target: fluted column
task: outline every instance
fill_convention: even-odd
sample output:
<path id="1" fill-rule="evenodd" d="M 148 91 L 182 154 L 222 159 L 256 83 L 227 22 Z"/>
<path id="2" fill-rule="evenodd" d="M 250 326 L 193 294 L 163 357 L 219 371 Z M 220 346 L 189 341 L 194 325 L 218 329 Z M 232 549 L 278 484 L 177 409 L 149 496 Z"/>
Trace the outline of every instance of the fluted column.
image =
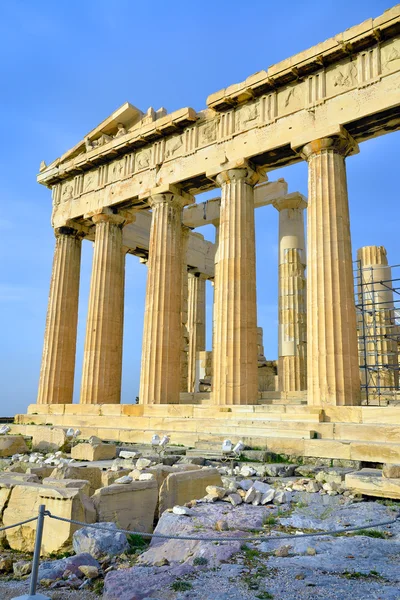
<path id="1" fill-rule="evenodd" d="M 357 339 L 349 213 L 345 159 L 356 143 L 344 132 L 343 136 L 320 139 L 303 146 L 302 153 L 308 162 L 309 172 L 307 223 L 307 259 L 308 263 L 307 278 L 307 341 L 308 403 L 314 405 L 356 405 L 360 403 L 360 383 L 358 362 Z"/>
<path id="2" fill-rule="evenodd" d="M 121 216 L 110 211 L 95 215 L 91 217 L 95 227 L 95 240 L 94 249 L 84 352 L 80 404 L 115 404 L 120 403 L 121 388 L 124 298 L 125 254 L 122 244 L 122 228 L 125 221 Z"/>
<path id="3" fill-rule="evenodd" d="M 195 392 L 196 369 L 197 351 L 205 351 L 205 342 L 206 330 L 205 325 L 206 281 L 205 276 L 199 273 L 188 273 L 188 328 L 189 340 L 188 363 L 188 392 Z"/>
<path id="4" fill-rule="evenodd" d="M 42 359 L 37 401 L 38 404 L 72 404 L 73 395 L 75 364 L 80 270 L 81 254 L 81 237 L 76 229 L 69 227 L 62 227 L 55 230 L 56 239 L 51 280 Z"/>
<path id="5" fill-rule="evenodd" d="M 215 312 L 216 290 L 215 283 L 217 279 L 218 275 L 217 276 L 219 253 L 219 236 L 220 220 L 218 219 L 213 221 L 212 225 L 213 224 L 215 228 L 215 243 L 214 241 L 215 246 L 214 265 L 214 278 L 211 282 L 213 289 L 213 296 L 212 319 L 212 348 L 214 348 L 215 332 Z"/>
<path id="6" fill-rule="evenodd" d="M 274 207 L 279 211 L 279 272 L 278 283 L 279 289 L 278 318 L 278 379 L 280 391 L 298 391 L 306 389 L 307 374 L 306 365 L 306 297 L 304 216 L 303 212 L 307 205 L 305 200 L 301 194 L 294 193 L 273 202 Z"/>
<path id="7" fill-rule="evenodd" d="M 255 257 L 254 202 L 253 188 L 259 176 L 244 162 L 242 166 L 225 170 L 215 178 L 222 191 L 221 198 L 218 261 L 215 284 L 215 324 L 213 354 L 213 402 L 221 405 L 256 404 L 258 391 L 257 354 L 256 281 Z"/>
<path id="8" fill-rule="evenodd" d="M 360 375 L 368 400 L 384 398 L 388 399 L 395 394 L 398 384 L 397 326 L 395 319 L 391 269 L 388 265 L 386 249 L 382 246 L 365 246 L 358 250 L 357 257 L 359 264 L 358 283 L 359 309 L 359 335 Z"/>
<path id="9" fill-rule="evenodd" d="M 181 292 L 181 362 L 180 366 L 181 374 L 180 392 L 188 392 L 188 359 L 189 343 L 188 320 L 188 277 L 187 254 L 187 250 L 190 230 L 187 226 L 182 226 L 182 269 Z"/>
<path id="10" fill-rule="evenodd" d="M 149 200 L 152 211 L 152 219 L 150 232 L 148 270 L 144 323 L 140 388 L 140 403 L 149 404 L 178 403 L 180 391 L 181 344 L 182 250 L 182 210 L 185 200 L 178 194 L 168 192 L 153 195 Z"/>

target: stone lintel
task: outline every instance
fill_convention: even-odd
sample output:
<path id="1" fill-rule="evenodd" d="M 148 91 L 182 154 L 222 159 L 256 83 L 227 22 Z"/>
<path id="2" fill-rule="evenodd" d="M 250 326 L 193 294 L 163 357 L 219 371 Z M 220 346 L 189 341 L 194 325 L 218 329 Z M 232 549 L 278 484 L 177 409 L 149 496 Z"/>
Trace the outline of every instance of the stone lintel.
<path id="1" fill-rule="evenodd" d="M 201 203 L 197 203 L 184 209 L 183 214 L 183 223 L 188 226 L 195 228 L 210 224 L 218 226 L 219 220 L 221 197 L 216 197 Z M 276 181 L 264 182 L 254 187 L 254 204 L 255 208 L 272 204 L 274 201 L 287 196 L 288 184 L 283 178 Z"/>
<path id="2" fill-rule="evenodd" d="M 323 149 L 326 144 L 326 140 L 332 140 L 332 145 L 339 146 L 342 152 L 345 156 L 352 155 L 359 153 L 359 147 L 357 143 L 342 125 L 336 123 L 328 126 L 324 125 L 323 128 L 317 128 L 314 130 L 310 127 L 292 140 L 291 145 L 292 149 L 298 153 L 306 160 L 310 155 Z"/>

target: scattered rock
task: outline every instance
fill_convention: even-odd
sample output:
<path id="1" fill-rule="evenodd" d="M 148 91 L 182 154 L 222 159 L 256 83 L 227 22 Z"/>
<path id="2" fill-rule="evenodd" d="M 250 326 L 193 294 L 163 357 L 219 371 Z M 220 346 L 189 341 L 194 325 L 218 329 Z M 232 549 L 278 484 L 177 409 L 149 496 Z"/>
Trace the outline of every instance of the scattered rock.
<path id="1" fill-rule="evenodd" d="M 274 554 L 278 557 L 286 557 L 289 555 L 289 551 L 291 547 L 290 545 L 283 545 L 276 549 Z"/>
<path id="2" fill-rule="evenodd" d="M 261 498 L 261 505 L 264 505 L 273 501 L 275 495 L 275 491 L 272 487 L 268 492 L 264 493 Z"/>
<path id="3" fill-rule="evenodd" d="M 244 501 L 246 503 L 252 503 L 255 499 L 257 494 L 257 490 L 252 486 L 247 492 L 245 496 Z"/>
<path id="4" fill-rule="evenodd" d="M 234 507 L 239 505 L 242 503 L 242 499 L 240 495 L 236 493 L 232 493 L 227 496 L 227 497 L 229 501 Z"/>
<path id="5" fill-rule="evenodd" d="M 78 568 L 84 576 L 90 579 L 95 579 L 99 577 L 99 571 L 97 567 L 88 565 L 82 565 L 78 567 Z"/>
<path id="6" fill-rule="evenodd" d="M 18 561 L 13 564 L 13 571 L 15 576 L 21 578 L 25 576 L 30 574 L 32 569 L 32 562 L 30 561 Z"/>
<path id="7" fill-rule="evenodd" d="M 273 488 L 268 484 L 264 483 L 260 481 L 255 481 L 253 484 L 254 489 L 255 489 L 263 494 L 264 494 L 271 490 Z"/>
<path id="8" fill-rule="evenodd" d="M 254 506 L 258 506 L 259 505 L 261 501 L 262 493 L 260 491 L 256 490 L 254 499 L 253 499 L 252 503 Z"/>
<path id="9" fill-rule="evenodd" d="M 138 480 L 141 481 L 151 481 L 155 480 L 155 478 L 153 474 L 151 473 L 141 473 L 139 476 Z"/>
<path id="10" fill-rule="evenodd" d="M 136 463 L 136 469 L 141 470 L 142 470 L 150 466 L 152 461 L 146 458 L 139 458 Z"/>
<path id="11" fill-rule="evenodd" d="M 223 520 L 218 520 L 215 525 L 215 529 L 218 531 L 228 531 L 229 529 L 227 521 Z"/>
<path id="12" fill-rule="evenodd" d="M 272 477 L 286 477 L 293 476 L 296 469 L 297 465 L 290 464 L 284 463 L 274 463 L 272 464 L 267 464 L 265 469 L 267 474 Z"/>
<path id="13" fill-rule="evenodd" d="M 306 550 L 306 554 L 310 556 L 315 556 L 316 554 L 317 553 L 315 548 L 309 546 Z"/>
<path id="14" fill-rule="evenodd" d="M 292 496 L 290 492 L 286 491 L 276 491 L 275 493 L 274 500 L 274 504 L 281 504 L 290 503 L 292 499 Z"/>
<path id="15" fill-rule="evenodd" d="M 48 580 L 54 581 L 63 577 L 66 572 L 68 577 L 72 575 L 82 578 L 83 574 L 79 567 L 86 565 L 100 569 L 100 565 L 97 560 L 87 553 L 83 553 L 74 556 L 54 561 L 45 561 L 40 564 L 38 576 L 39 581 Z"/>
<path id="16" fill-rule="evenodd" d="M 117 531 L 117 527 L 115 523 L 110 522 L 106 522 L 97 525 L 96 527 L 88 527 L 82 528 L 76 531 L 73 536 L 73 548 L 77 555 L 87 553 L 95 558 L 98 558 L 106 554 L 113 556 L 118 555 L 127 550 L 129 546 L 125 535 L 121 532 Z M 107 528 L 108 532 L 104 529 L 98 529 L 99 526 Z"/>
<path id="17" fill-rule="evenodd" d="M 248 465 L 244 465 L 240 470 L 240 474 L 245 477 L 250 477 L 255 475 L 256 474 L 256 470 L 252 467 Z"/>
<path id="18" fill-rule="evenodd" d="M 138 459 L 141 457 L 141 453 L 139 452 L 123 450 L 122 449 L 119 453 L 119 457 L 125 459 Z"/>
<path id="19" fill-rule="evenodd" d="M 306 492 L 312 493 L 316 493 L 320 490 L 320 486 L 317 481 L 311 480 L 306 486 L 305 488 Z"/>
<path id="20" fill-rule="evenodd" d="M 206 492 L 211 495 L 215 495 L 220 499 L 222 500 L 226 494 L 226 491 L 224 487 L 210 485 L 206 487 Z"/>
<path id="21" fill-rule="evenodd" d="M 253 483 L 253 481 L 248 479 L 244 479 L 246 480 L 241 480 L 238 484 L 238 485 L 242 490 L 247 491 L 252 487 Z"/>
<path id="22" fill-rule="evenodd" d="M 115 484 L 128 484 L 133 482 L 133 478 L 131 476 L 127 475 L 126 475 L 119 478 L 114 481 Z"/>
<path id="23" fill-rule="evenodd" d="M 184 506 L 178 506 L 178 505 L 173 507 L 172 512 L 177 515 L 192 516 L 192 511 L 188 508 Z"/>
<path id="24" fill-rule="evenodd" d="M 13 571 L 13 562 L 11 558 L 7 557 L 0 557 L 0 572 L 4 574 L 9 573 Z"/>

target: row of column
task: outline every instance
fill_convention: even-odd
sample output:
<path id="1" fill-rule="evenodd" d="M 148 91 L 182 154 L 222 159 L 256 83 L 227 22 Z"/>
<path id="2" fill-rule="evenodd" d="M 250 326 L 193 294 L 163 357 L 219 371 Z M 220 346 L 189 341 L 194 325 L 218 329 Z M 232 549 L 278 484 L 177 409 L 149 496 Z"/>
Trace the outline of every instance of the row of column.
<path id="1" fill-rule="evenodd" d="M 309 404 L 359 404 L 360 388 L 345 159 L 354 142 L 344 134 L 311 142 L 299 151 L 309 164 L 307 327 L 307 382 Z M 215 177 L 221 191 L 218 254 L 215 277 L 213 364 L 213 398 L 216 405 L 256 404 L 258 387 L 257 364 L 257 322 L 254 211 L 254 188 L 259 176 L 250 163 L 243 161 L 225 169 Z M 178 191 L 154 194 L 148 201 L 152 209 L 140 387 L 140 403 L 178 403 L 181 388 L 182 368 L 182 265 L 186 264 L 182 236 L 182 209 L 187 200 Z M 123 217 L 107 210 L 92 218 L 95 228 L 95 243 L 82 377 L 81 403 L 116 403 L 120 401 L 122 350 L 124 263 L 122 240 Z M 72 399 L 76 338 L 81 237 L 75 229 L 62 228 L 56 231 L 56 244 L 39 389 L 38 403 L 70 403 Z M 305 385 L 305 344 L 294 345 L 293 339 L 303 340 L 305 326 L 303 241 L 291 239 L 290 244 L 280 248 L 280 308 L 282 325 L 280 335 L 280 358 L 289 388 L 295 372 L 295 385 Z M 303 206 L 280 205 L 277 209 L 288 219 L 280 219 L 282 227 L 299 220 Z M 188 338 L 188 362 L 192 365 L 202 334 L 193 327 L 192 338 Z M 189 286 L 192 296 L 199 292 L 200 278 L 191 278 Z M 195 310 L 189 301 L 188 312 Z M 302 318 L 292 319 L 294 312 Z"/>

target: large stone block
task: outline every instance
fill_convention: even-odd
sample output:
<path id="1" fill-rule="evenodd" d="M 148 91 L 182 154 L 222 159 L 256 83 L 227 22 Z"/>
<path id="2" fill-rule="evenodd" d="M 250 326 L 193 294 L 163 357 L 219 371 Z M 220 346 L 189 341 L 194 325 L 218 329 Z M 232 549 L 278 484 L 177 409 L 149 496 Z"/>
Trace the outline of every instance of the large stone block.
<path id="1" fill-rule="evenodd" d="M 0 457 L 9 457 L 15 454 L 20 453 L 24 453 L 28 452 L 28 448 L 24 438 L 20 435 L 4 435 L 0 437 Z"/>
<path id="2" fill-rule="evenodd" d="M 67 465 L 60 468 L 56 468 L 51 472 L 50 478 L 60 480 L 66 479 L 87 480 L 90 484 L 90 490 L 89 494 L 92 495 L 97 489 L 102 487 L 102 483 L 101 479 L 102 475 L 102 471 L 98 467 L 80 466 Z"/>
<path id="3" fill-rule="evenodd" d="M 38 515 L 39 504 L 44 504 L 51 513 L 56 516 L 91 523 L 95 522 L 96 513 L 90 500 L 79 489 L 61 489 L 47 488 L 41 485 L 27 483 L 22 485 L 16 485 L 12 490 L 7 507 L 4 512 L 3 521 L 5 526 L 17 523 Z M 71 543 L 73 533 L 78 527 L 72 524 L 51 519 L 46 516 L 42 544 L 42 554 L 60 551 L 68 547 Z M 27 552 L 33 552 L 37 522 L 35 521 L 6 531 L 7 540 L 12 549 Z"/>
<path id="4" fill-rule="evenodd" d="M 100 522 L 112 522 L 116 523 L 117 527 L 134 531 L 151 532 L 153 529 L 153 524 L 158 495 L 158 488 L 157 483 L 154 479 L 153 481 L 136 481 L 129 484 L 114 484 L 110 486 L 102 488 L 96 491 L 92 498 L 97 514 L 97 520 Z"/>
<path id="5" fill-rule="evenodd" d="M 94 445 L 87 443 L 79 443 L 72 447 L 71 452 L 71 457 L 77 460 L 88 461 L 113 460 L 116 456 L 116 446 L 113 444 L 105 444 L 103 443 Z"/>
<path id="6" fill-rule="evenodd" d="M 88 496 L 90 495 L 90 483 L 88 480 L 70 479 L 54 479 L 49 477 L 43 479 L 43 484 L 47 487 L 52 487 L 70 489 L 81 489 L 84 494 Z"/>
<path id="7" fill-rule="evenodd" d="M 38 426 L 33 428 L 32 437 L 32 448 L 34 451 L 47 452 L 56 451 L 65 446 L 67 441 L 66 430 L 60 427 Z"/>
<path id="8" fill-rule="evenodd" d="M 204 497 L 206 493 L 206 487 L 210 485 L 222 486 L 221 476 L 216 469 L 206 468 L 207 469 L 192 470 L 184 472 L 172 473 L 167 476 L 161 487 L 159 495 L 159 516 L 168 508 L 171 508 L 177 504 L 181 505 L 193 499 L 198 499 Z"/>
<path id="9" fill-rule="evenodd" d="M 383 477 L 382 472 L 378 469 L 362 469 L 357 472 L 349 473 L 345 478 L 345 485 L 355 493 L 357 493 L 369 496 L 389 498 L 391 499 L 400 500 L 400 479 L 394 478 Z"/>
<path id="10" fill-rule="evenodd" d="M 400 478 L 400 464 L 384 464 L 382 472 L 383 477 L 389 478 L 398 479 Z"/>

